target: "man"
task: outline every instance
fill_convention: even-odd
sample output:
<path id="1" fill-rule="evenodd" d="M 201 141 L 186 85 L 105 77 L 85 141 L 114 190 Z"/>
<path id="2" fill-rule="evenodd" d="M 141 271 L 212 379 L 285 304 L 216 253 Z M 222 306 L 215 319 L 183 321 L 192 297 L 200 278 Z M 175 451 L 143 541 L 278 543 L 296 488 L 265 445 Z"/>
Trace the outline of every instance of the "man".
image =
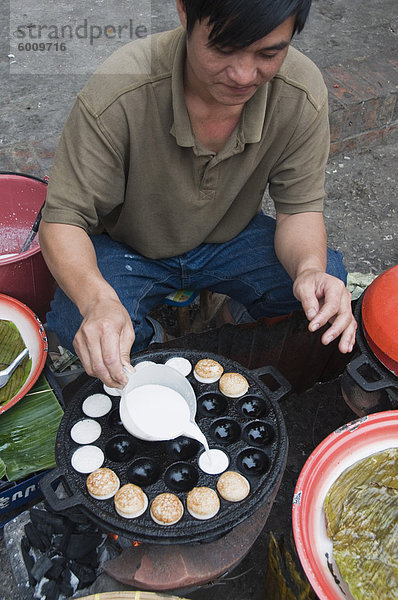
<path id="1" fill-rule="evenodd" d="M 312 332 L 329 322 L 321 341 L 326 344 L 340 336 L 339 349 L 349 353 L 354 345 L 356 324 L 351 311 L 350 295 L 343 284 L 346 274 L 339 254 L 327 249 L 322 210 L 325 166 L 329 147 L 327 93 L 321 75 L 311 61 L 289 46 L 292 36 L 304 26 L 311 0 L 176 0 L 182 28 L 131 43 L 114 53 L 88 82 L 71 111 L 55 157 L 40 232 L 40 243 L 45 258 L 60 286 L 47 321 L 66 347 L 74 347 L 88 374 L 99 377 L 106 385 L 120 387 L 126 381 L 122 366 L 130 365 L 130 352 L 144 349 L 152 339 L 155 325 L 147 317 L 149 310 L 175 288 L 204 288 L 226 294 L 245 306 L 253 318 L 288 313 L 302 304 Z M 259 213 L 267 183 L 276 209 L 276 220 Z"/>

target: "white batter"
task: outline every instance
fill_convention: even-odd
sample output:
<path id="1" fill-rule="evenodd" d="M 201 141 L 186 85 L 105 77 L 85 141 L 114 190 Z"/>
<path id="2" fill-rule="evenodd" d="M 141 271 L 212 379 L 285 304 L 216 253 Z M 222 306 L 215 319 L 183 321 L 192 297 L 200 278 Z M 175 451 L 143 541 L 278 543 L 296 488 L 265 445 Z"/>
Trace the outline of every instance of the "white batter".
<path id="1" fill-rule="evenodd" d="M 110 398 L 104 394 L 98 393 L 89 396 L 85 399 L 82 405 L 82 410 L 85 415 L 92 418 L 98 418 L 103 416 L 107 414 L 111 410 L 112 406 L 112 402 Z"/>
<path id="2" fill-rule="evenodd" d="M 188 405 L 183 396 L 173 389 L 159 384 L 148 384 L 133 389 L 128 393 L 126 405 L 131 418 L 140 431 L 151 437 L 167 440 L 180 436 L 190 425 L 190 413 Z"/>
<path id="3" fill-rule="evenodd" d="M 97 469 L 101 467 L 105 459 L 103 451 L 99 447 L 91 445 L 86 445 L 84 446 L 80 446 L 73 454 L 71 458 L 71 463 L 73 468 L 77 471 L 81 473 L 90 473 Z"/>
<path id="4" fill-rule="evenodd" d="M 179 372 L 184 376 L 188 376 L 192 369 L 192 366 L 189 360 L 183 357 L 173 357 L 169 359 L 168 359 L 165 364 L 170 367 L 173 368 Z"/>
<path id="5" fill-rule="evenodd" d="M 221 450 L 217 449 L 210 449 L 200 455 L 198 463 L 201 470 L 209 474 L 217 474 L 221 473 L 226 470 L 229 464 L 229 459 L 226 453 Z"/>
<path id="6" fill-rule="evenodd" d="M 91 444 L 99 438 L 101 434 L 102 429 L 100 424 L 96 421 L 92 419 L 82 419 L 74 424 L 72 428 L 70 433 L 71 437 L 76 443 L 84 445 L 87 444 Z"/>

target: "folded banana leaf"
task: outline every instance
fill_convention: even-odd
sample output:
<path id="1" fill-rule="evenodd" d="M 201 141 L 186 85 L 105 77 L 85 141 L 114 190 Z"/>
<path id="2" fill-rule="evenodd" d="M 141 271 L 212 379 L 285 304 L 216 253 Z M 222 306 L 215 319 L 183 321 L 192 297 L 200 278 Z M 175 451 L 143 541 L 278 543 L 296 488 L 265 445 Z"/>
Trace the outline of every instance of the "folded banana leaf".
<path id="1" fill-rule="evenodd" d="M 327 524 L 327 531 L 330 539 L 336 534 L 339 528 L 339 521 L 340 521 L 343 503 L 349 491 L 358 486 L 368 483 L 377 483 L 398 490 L 398 448 L 389 448 L 389 449 L 376 453 L 359 461 L 344 471 L 331 487 L 324 502 L 324 508 Z"/>
<path id="2" fill-rule="evenodd" d="M 333 538 L 333 554 L 342 576 L 348 585 L 351 593 L 356 600 L 394 600 L 398 599 L 398 490 L 375 484 L 369 484 L 352 489 L 343 504 L 338 531 Z"/>
<path id="3" fill-rule="evenodd" d="M 4 320 L 0 320 L 0 370 L 8 367 L 11 363 L 20 353 L 26 346 L 15 324 L 10 321 Z M 0 389 L 0 405 L 4 405 L 15 396 L 24 384 L 30 373 L 32 362 L 28 355 L 16 369 L 12 375 L 8 383 Z"/>
<path id="4" fill-rule="evenodd" d="M 41 375 L 36 383 L 26 395 L 15 405 L 0 416 L 0 474 L 4 463 L 6 476 L 9 482 L 21 479 L 34 472 L 55 467 L 55 445 L 56 435 L 63 415 L 63 411 L 56 397 L 50 387 L 44 375 Z"/>

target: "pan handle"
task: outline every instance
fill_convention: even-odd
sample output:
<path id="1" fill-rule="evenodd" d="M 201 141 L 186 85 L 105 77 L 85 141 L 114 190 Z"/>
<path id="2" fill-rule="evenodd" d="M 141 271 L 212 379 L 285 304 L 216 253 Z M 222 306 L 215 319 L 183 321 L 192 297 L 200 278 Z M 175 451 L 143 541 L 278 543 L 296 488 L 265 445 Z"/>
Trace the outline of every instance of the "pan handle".
<path id="1" fill-rule="evenodd" d="M 51 509 L 55 512 L 60 512 L 77 505 L 81 504 L 81 500 L 79 496 L 71 494 L 63 472 L 59 469 L 55 468 L 41 478 L 39 482 L 39 486 L 43 494 Z M 70 496 L 64 497 L 59 497 L 54 488 L 54 484 L 62 483 L 65 491 Z"/>
<path id="2" fill-rule="evenodd" d="M 379 369 L 378 369 L 376 365 L 369 361 L 366 354 L 360 354 L 349 363 L 346 368 L 347 371 L 354 381 L 366 392 L 375 391 L 398 386 Z M 368 380 L 359 372 L 359 369 L 365 365 L 370 368 L 373 377 Z"/>
<path id="3" fill-rule="evenodd" d="M 262 381 L 262 384 L 266 387 L 268 395 L 272 401 L 278 401 L 281 399 L 291 391 L 292 387 L 288 381 L 276 368 L 271 365 L 267 365 L 250 371 L 253 375 L 260 378 L 266 375 L 271 377 L 273 381 L 278 385 L 273 385 L 272 389 Z"/>

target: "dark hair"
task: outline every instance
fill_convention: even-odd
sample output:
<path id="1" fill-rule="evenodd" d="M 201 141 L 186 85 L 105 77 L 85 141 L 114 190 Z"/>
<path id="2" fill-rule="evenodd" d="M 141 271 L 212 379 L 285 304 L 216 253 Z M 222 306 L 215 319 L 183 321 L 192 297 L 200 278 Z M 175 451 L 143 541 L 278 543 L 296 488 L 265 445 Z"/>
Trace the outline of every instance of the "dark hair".
<path id="1" fill-rule="evenodd" d="M 210 32 L 209 37 L 209 45 L 213 46 L 237 48 L 247 47 L 256 41 L 267 35 L 289 17 L 295 15 L 295 24 L 293 33 L 300 32 L 304 27 L 311 5 L 311 0 L 182 0 L 186 10 L 187 18 L 187 34 L 190 35 L 196 22 L 209 19 Z"/>

